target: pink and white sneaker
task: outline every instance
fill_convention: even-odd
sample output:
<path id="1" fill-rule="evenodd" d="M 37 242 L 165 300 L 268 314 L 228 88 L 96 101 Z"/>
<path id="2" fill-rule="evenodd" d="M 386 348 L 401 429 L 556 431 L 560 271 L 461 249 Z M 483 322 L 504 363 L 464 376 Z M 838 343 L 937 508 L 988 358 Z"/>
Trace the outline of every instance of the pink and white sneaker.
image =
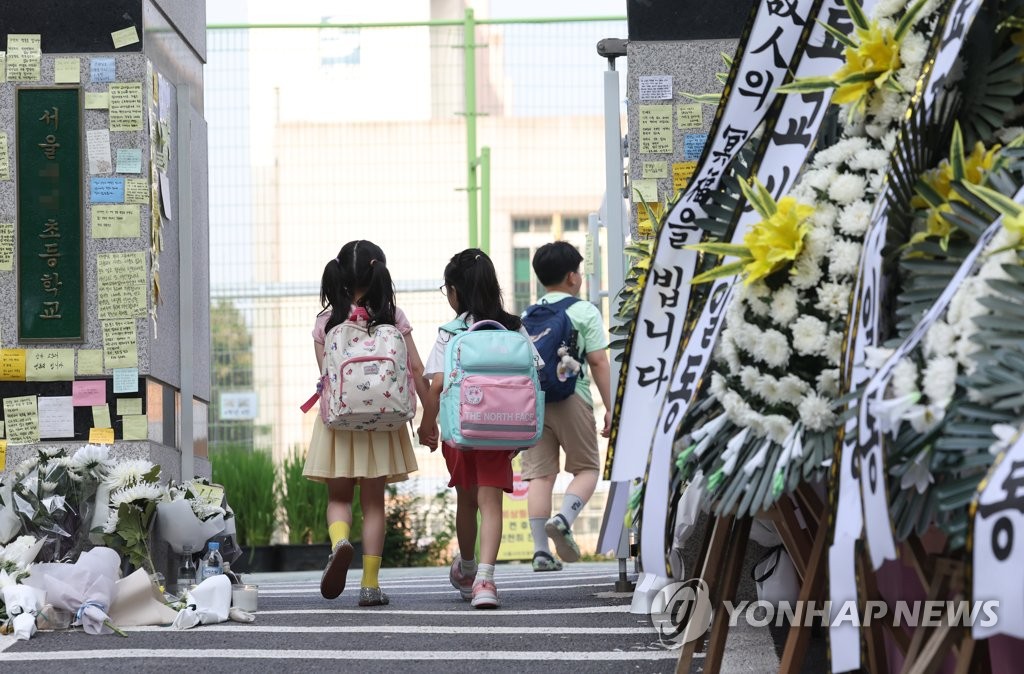
<path id="1" fill-rule="evenodd" d="M 451 585 L 458 590 L 463 600 L 468 601 L 473 598 L 473 587 L 476 574 L 468 575 L 464 574 L 461 567 L 461 555 L 457 554 L 451 566 L 449 577 Z"/>
<path id="2" fill-rule="evenodd" d="M 495 583 L 491 580 L 480 580 L 473 585 L 472 590 L 472 600 L 471 605 L 477 609 L 495 609 L 500 607 L 500 602 Z"/>

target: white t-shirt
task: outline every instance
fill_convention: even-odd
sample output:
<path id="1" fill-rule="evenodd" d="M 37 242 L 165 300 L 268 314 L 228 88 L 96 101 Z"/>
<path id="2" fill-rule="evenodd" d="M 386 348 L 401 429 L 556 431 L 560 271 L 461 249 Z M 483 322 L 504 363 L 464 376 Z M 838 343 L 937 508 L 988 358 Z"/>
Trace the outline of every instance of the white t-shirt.
<path id="1" fill-rule="evenodd" d="M 444 359 L 446 347 L 454 333 L 439 328 L 437 338 L 424 366 L 424 376 L 430 379 L 435 374 L 444 372 Z M 544 362 L 530 340 L 538 369 L 543 368 Z M 466 313 L 458 315 L 457 320 L 464 320 L 468 326 L 476 322 Z M 519 332 L 529 340 L 530 336 L 521 325 Z"/>

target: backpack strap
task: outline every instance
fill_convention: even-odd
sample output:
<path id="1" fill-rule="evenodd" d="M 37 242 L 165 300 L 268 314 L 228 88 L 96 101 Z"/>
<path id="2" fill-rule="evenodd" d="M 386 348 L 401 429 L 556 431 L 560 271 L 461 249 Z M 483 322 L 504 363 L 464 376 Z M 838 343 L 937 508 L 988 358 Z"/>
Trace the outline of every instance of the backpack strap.
<path id="1" fill-rule="evenodd" d="M 440 329 L 450 333 L 454 334 L 468 330 L 469 327 L 465 320 L 456 318 L 440 326 Z"/>

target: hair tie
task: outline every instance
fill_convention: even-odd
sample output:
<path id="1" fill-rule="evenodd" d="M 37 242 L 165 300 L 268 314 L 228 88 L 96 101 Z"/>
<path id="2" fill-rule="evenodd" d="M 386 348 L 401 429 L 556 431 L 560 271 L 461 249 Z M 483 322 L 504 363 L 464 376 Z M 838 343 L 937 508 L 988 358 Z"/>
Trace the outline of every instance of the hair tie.
<path id="1" fill-rule="evenodd" d="M 378 261 L 375 259 L 371 259 L 370 263 L 369 263 L 371 267 Z"/>
<path id="2" fill-rule="evenodd" d="M 482 255 L 478 254 L 474 257 L 474 261 L 479 260 L 479 259 L 481 256 Z"/>

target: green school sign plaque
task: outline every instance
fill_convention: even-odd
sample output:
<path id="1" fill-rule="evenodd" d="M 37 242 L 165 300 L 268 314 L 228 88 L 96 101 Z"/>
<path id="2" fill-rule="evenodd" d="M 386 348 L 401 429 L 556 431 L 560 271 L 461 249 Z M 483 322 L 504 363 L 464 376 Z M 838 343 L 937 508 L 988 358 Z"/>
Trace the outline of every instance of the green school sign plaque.
<path id="1" fill-rule="evenodd" d="M 84 340 L 82 161 L 82 114 L 81 91 L 79 87 L 26 88 L 17 88 L 16 117 L 17 216 L 18 322 L 18 342 L 80 342 Z"/>

